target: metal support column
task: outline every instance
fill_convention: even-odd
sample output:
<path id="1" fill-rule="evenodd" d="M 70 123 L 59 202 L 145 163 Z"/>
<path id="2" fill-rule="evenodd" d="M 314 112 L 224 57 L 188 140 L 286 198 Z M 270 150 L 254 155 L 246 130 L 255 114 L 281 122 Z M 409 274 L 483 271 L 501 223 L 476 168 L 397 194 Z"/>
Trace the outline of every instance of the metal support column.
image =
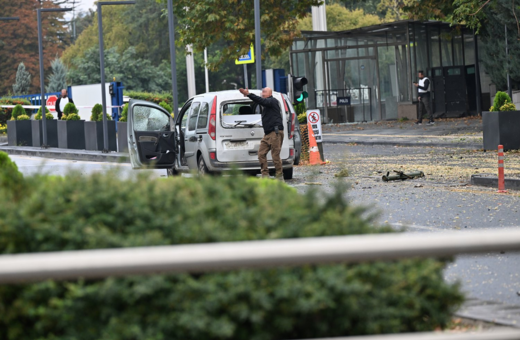
<path id="1" fill-rule="evenodd" d="M 475 63 L 475 70 L 476 92 L 476 105 L 477 115 L 482 115 L 482 95 L 481 91 L 480 72 L 479 62 L 478 45 L 477 37 L 475 33 L 475 30 L 473 30 L 474 47 Z"/>
<path id="2" fill-rule="evenodd" d="M 173 5 L 173 0 L 168 0 L 167 4 L 168 16 L 169 41 L 170 53 L 171 73 L 172 85 L 173 107 L 173 111 L 176 118 L 178 111 L 178 95 L 177 86 L 176 63 L 175 40 L 174 24 Z"/>
<path id="3" fill-rule="evenodd" d="M 254 6 L 255 28 L 255 52 L 256 74 L 256 81 L 257 89 L 262 89 L 262 74 L 261 51 L 261 33 L 260 10 L 260 0 L 254 0 Z"/>

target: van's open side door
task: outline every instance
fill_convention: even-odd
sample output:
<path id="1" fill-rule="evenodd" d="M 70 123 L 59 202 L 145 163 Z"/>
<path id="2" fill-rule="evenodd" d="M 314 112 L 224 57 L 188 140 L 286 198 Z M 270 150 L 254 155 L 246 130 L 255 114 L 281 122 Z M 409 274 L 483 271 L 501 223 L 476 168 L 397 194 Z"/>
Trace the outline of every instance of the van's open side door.
<path id="1" fill-rule="evenodd" d="M 149 102 L 137 100 L 130 100 L 128 110 L 128 136 L 129 151 L 132 168 L 136 169 L 143 168 L 154 168 L 165 169 L 172 168 L 175 164 L 176 159 L 175 138 L 176 133 L 173 128 L 173 120 L 170 114 L 160 106 Z"/>

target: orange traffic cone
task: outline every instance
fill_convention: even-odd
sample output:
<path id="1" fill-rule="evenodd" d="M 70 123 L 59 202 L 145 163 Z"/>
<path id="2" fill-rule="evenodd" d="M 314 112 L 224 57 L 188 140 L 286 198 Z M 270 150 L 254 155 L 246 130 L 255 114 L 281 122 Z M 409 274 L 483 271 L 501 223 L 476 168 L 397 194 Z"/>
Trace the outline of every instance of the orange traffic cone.
<path id="1" fill-rule="evenodd" d="M 310 122 L 308 122 L 309 147 L 310 152 L 309 159 L 309 165 L 325 164 L 325 162 L 322 162 L 321 159 L 319 151 L 312 127 Z"/>

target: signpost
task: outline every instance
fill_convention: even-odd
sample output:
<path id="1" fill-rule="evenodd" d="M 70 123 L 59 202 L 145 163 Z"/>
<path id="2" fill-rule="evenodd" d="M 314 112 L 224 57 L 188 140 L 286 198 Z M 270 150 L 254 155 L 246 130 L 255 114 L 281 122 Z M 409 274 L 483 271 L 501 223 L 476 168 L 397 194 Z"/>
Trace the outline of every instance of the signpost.
<path id="1" fill-rule="evenodd" d="M 307 110 L 307 118 L 309 123 L 310 123 L 316 139 L 317 143 L 321 143 L 322 141 L 322 131 L 321 120 L 320 111 L 316 109 L 312 110 Z"/>
<path id="2" fill-rule="evenodd" d="M 237 65 L 243 64 L 244 72 L 244 78 L 245 88 L 248 88 L 248 79 L 247 68 L 247 64 L 254 63 L 255 63 L 254 47 L 252 43 L 249 52 L 245 55 L 240 56 L 235 62 L 236 66 Z"/>
<path id="3" fill-rule="evenodd" d="M 58 98 L 56 95 L 52 95 L 47 98 L 46 104 L 50 112 L 55 112 L 56 110 L 55 105 Z"/>

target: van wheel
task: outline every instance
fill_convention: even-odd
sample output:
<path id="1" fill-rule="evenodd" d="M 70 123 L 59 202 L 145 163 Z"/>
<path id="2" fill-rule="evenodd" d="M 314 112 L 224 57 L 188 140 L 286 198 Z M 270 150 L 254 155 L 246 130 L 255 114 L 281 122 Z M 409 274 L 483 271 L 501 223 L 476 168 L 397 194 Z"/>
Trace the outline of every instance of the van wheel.
<path id="1" fill-rule="evenodd" d="M 285 180 L 289 180 L 293 179 L 293 167 L 287 169 L 283 169 L 283 176 Z"/>
<path id="2" fill-rule="evenodd" d="M 174 168 L 176 167 L 171 167 L 173 168 L 167 169 L 167 177 L 171 177 L 178 176 L 180 173 Z"/>
<path id="3" fill-rule="evenodd" d="M 198 165 L 198 174 L 202 176 L 211 174 L 207 167 L 204 160 L 202 155 L 199 156 Z"/>

